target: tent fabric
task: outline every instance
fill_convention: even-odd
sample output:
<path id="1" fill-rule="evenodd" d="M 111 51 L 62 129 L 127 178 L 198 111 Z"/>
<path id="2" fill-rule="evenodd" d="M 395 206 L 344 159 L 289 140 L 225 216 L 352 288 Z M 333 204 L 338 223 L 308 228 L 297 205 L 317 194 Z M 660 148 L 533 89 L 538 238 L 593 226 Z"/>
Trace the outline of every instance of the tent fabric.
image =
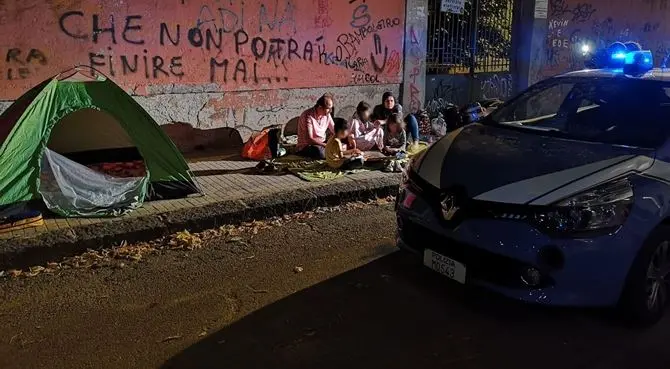
<path id="1" fill-rule="evenodd" d="M 156 198 L 178 197 L 201 192 L 189 170 L 188 165 L 174 144 L 147 112 L 117 85 L 107 78 L 101 77 L 94 81 L 61 81 L 55 78 L 45 84 L 41 91 L 35 93 L 35 88 L 29 91 L 28 95 L 36 95 L 14 124 L 10 132 L 0 147 L 0 206 L 40 199 L 40 164 L 53 128 L 67 115 L 83 109 L 93 109 L 103 111 L 115 118 L 131 139 L 144 160 L 150 179 L 148 193 Z M 17 115 L 17 108 L 10 108 L 0 116 L 0 123 L 5 124 L 13 116 Z M 24 104 L 31 96 L 24 96 L 15 102 Z M 94 120 L 89 131 L 92 136 L 96 133 Z"/>
<path id="2" fill-rule="evenodd" d="M 142 205 L 147 193 L 148 177 L 130 178 L 119 178 L 99 173 L 50 150 L 45 149 L 41 167 L 41 174 L 39 191 L 48 209 L 59 215 L 67 217 L 93 217 L 120 216 L 138 208 Z"/>

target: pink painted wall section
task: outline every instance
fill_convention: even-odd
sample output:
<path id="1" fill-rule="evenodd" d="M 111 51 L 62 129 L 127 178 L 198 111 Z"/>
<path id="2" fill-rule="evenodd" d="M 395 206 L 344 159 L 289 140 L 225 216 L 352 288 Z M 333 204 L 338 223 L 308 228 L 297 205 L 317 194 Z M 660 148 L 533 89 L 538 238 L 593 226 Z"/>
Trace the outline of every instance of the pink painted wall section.
<path id="1" fill-rule="evenodd" d="M 580 48 L 584 42 L 600 47 L 605 47 L 615 41 L 635 41 L 653 52 L 657 67 L 670 49 L 670 6 L 668 0 L 550 0 L 548 19 L 548 35 L 546 51 L 546 68 L 540 73 L 545 77 L 571 70 L 580 69 L 584 66 Z"/>
<path id="2" fill-rule="evenodd" d="M 401 83 L 405 0 L 98 0 L 7 0 L 0 3 L 0 100 L 13 100 L 31 87 L 58 72 L 78 64 L 91 65 L 110 77 L 125 88 L 141 95 L 172 86 L 206 86 L 199 91 L 242 91 L 291 88 L 394 84 Z"/>

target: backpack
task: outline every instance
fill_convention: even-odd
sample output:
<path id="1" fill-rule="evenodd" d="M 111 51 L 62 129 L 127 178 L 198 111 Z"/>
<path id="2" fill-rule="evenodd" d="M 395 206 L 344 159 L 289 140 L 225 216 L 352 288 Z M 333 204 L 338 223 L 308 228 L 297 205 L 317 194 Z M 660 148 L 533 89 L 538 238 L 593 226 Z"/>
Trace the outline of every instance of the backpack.
<path id="1" fill-rule="evenodd" d="M 243 147 L 241 155 L 244 158 L 260 161 L 272 158 L 276 158 L 280 156 L 281 127 L 270 127 L 264 129 L 260 132 L 252 134 L 252 135 Z"/>

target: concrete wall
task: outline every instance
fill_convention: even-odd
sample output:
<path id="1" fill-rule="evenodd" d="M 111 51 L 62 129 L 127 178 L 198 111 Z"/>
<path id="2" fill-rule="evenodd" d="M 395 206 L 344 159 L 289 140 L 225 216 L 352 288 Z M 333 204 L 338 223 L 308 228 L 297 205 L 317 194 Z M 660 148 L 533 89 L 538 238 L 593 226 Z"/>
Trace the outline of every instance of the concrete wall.
<path id="1" fill-rule="evenodd" d="M 495 98 L 505 100 L 513 96 L 514 87 L 513 84 L 513 78 L 511 73 L 478 73 L 474 79 L 467 75 L 430 75 L 426 76 L 426 110 L 432 115 L 443 109 L 449 103 L 459 105 L 467 104 L 472 100 Z"/>
<path id="2" fill-rule="evenodd" d="M 313 104 L 320 94 L 327 91 L 335 93 L 336 115 L 348 118 L 360 100 L 377 103 L 386 89 L 398 93 L 404 74 L 405 0 L 353 0 L 338 2 L 330 0 L 142 0 L 121 2 L 116 0 L 24 0 L 0 2 L 0 95 L 0 110 L 31 87 L 61 71 L 78 64 L 94 66 L 131 93 L 170 134 L 185 152 L 198 146 L 216 144 L 219 131 L 226 130 L 244 140 L 253 131 L 272 124 L 285 123 Z"/>
<path id="3" fill-rule="evenodd" d="M 404 81 L 402 93 L 402 104 L 409 109 L 410 112 L 415 112 L 422 108 L 425 100 L 426 92 L 426 85 L 425 80 L 426 70 L 428 6 L 428 0 L 407 0 L 407 19 L 405 29 L 405 49 L 406 51 L 404 61 Z"/>

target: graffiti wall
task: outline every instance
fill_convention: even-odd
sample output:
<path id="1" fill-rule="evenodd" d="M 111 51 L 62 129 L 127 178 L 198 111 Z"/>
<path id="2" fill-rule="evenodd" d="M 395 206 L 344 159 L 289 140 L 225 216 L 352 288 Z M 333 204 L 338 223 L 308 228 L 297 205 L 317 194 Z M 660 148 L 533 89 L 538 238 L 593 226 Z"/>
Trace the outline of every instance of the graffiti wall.
<path id="1" fill-rule="evenodd" d="M 670 51 L 670 9 L 668 0 L 549 0 L 548 29 L 548 36 L 546 50 L 546 67 L 541 72 L 544 77 L 572 70 L 583 68 L 584 60 L 581 51 L 581 45 L 587 43 L 595 47 L 605 47 L 615 41 L 635 41 L 653 52 L 656 65 L 660 64 Z"/>
<path id="2" fill-rule="evenodd" d="M 403 87 L 402 102 L 411 112 L 415 112 L 422 108 L 426 92 L 425 80 L 426 70 L 427 26 L 427 14 L 428 2 L 425 0 L 408 0 L 407 7 L 408 11 L 407 15 L 405 45 L 406 50 L 405 59 L 404 83 Z"/>
<path id="3" fill-rule="evenodd" d="M 431 116 L 436 116 L 438 112 L 443 111 L 447 106 L 452 105 L 461 106 L 480 99 L 495 99 L 506 100 L 513 97 L 513 84 L 512 73 L 478 73 L 474 79 L 467 75 L 434 75 L 426 77 L 426 98 L 425 108 Z"/>
<path id="4" fill-rule="evenodd" d="M 401 81 L 405 6 L 403 0 L 137 0 L 133 1 L 101 0 L 0 0 L 0 100 L 13 100 L 32 86 L 60 71 L 78 64 L 90 65 L 138 96 L 171 91 L 178 85 L 180 92 L 250 91 L 339 86 L 396 84 Z"/>

